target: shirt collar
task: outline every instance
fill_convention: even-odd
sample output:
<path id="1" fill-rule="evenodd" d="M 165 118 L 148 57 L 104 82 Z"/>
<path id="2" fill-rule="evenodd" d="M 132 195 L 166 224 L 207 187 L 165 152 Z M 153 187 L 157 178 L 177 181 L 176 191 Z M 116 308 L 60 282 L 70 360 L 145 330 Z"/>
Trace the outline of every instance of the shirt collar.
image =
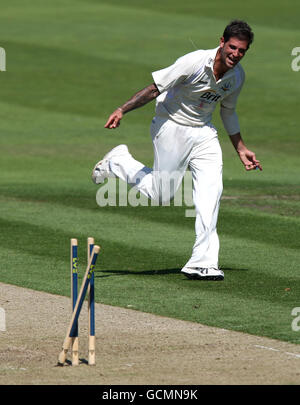
<path id="1" fill-rule="evenodd" d="M 212 69 L 213 70 L 214 61 L 217 53 L 220 47 L 218 46 L 219 47 L 209 50 L 208 58 L 207 59 L 206 66 Z"/>

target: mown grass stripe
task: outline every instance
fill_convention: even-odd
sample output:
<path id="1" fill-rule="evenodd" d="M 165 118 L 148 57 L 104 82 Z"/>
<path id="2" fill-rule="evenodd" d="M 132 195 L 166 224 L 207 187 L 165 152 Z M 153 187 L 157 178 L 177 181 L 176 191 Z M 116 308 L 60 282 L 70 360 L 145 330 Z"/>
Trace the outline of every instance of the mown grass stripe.
<path id="1" fill-rule="evenodd" d="M 84 235 L 93 235 L 100 245 L 107 244 L 108 254 L 113 254 L 115 261 L 115 267 L 119 262 L 121 267 L 124 265 L 122 255 L 126 255 L 126 251 L 130 252 L 128 259 L 132 260 L 134 255 L 149 258 L 150 253 L 154 257 L 162 256 L 171 258 L 174 257 L 183 257 L 188 255 L 183 245 L 179 245 L 177 240 L 167 244 L 160 241 L 155 241 L 151 237 L 142 239 L 140 233 L 133 236 L 128 236 L 128 232 L 125 224 L 120 228 L 108 229 L 114 225 L 112 224 L 101 227 L 101 221 L 93 226 L 86 225 L 86 219 L 74 223 L 71 218 L 76 218 L 76 213 L 70 213 L 69 221 L 63 221 L 58 218 L 51 224 L 51 220 L 43 221 L 45 211 L 39 213 L 41 216 L 39 220 L 34 223 L 35 221 L 26 222 L 25 217 L 21 220 L 10 218 L 1 218 L 0 223 L 3 233 L 0 239 L 0 245 L 7 248 L 14 243 L 22 251 L 36 255 L 50 257 L 53 255 L 60 257 L 64 257 L 69 243 L 70 236 L 73 232 L 78 239 Z M 159 234 L 163 235 L 162 227 Z M 28 212 L 29 217 L 32 215 Z"/>
<path id="2" fill-rule="evenodd" d="M 230 6 L 224 9 L 222 0 L 218 0 L 211 3 L 200 3 L 196 0 L 191 0 L 187 3 L 176 3 L 176 7 L 173 0 L 164 0 L 164 2 L 159 2 L 159 6 L 154 2 L 140 2 L 140 0 L 127 0 L 126 6 L 131 12 L 143 9 L 150 13 L 154 11 L 164 14 L 167 19 L 170 15 L 172 19 L 182 17 L 187 15 L 191 18 L 208 19 L 217 26 L 218 21 L 224 25 L 229 20 L 233 19 L 232 9 Z M 298 22 L 295 14 L 291 13 L 291 9 L 297 10 L 299 5 L 296 1 L 292 1 L 288 6 L 282 8 L 282 4 L 279 0 L 272 2 L 272 8 L 269 7 L 269 3 L 259 0 L 255 0 L 250 3 L 240 3 L 234 2 L 234 15 L 239 16 L 239 18 L 249 20 L 260 26 L 265 30 L 269 28 L 273 29 L 277 32 L 280 30 L 291 30 L 291 27 L 298 31 Z M 114 6 L 116 11 L 125 6 L 123 0 L 114 0 Z M 96 4 L 98 0 L 88 0 L 89 3 Z M 111 2 L 104 0 L 103 2 L 111 7 Z M 268 19 L 265 18 L 265 12 L 268 15 Z"/>
<path id="3" fill-rule="evenodd" d="M 42 191 L 41 195 L 31 196 L 16 193 L 22 201 L 22 207 L 20 213 L 24 210 L 26 204 L 29 212 L 38 207 L 39 211 L 45 214 L 38 220 L 47 225 L 47 210 L 60 207 L 61 222 L 65 223 L 65 217 L 78 216 L 78 209 L 85 209 L 85 218 L 92 218 L 99 223 L 111 227 L 107 234 L 118 238 L 117 232 L 120 224 L 131 227 L 133 232 L 139 232 L 143 228 L 151 229 L 153 234 L 160 235 L 159 239 L 163 241 L 170 235 L 175 244 L 188 235 L 189 239 L 194 231 L 194 218 L 185 218 L 185 207 L 126 207 L 122 209 L 115 207 L 108 207 L 100 208 L 95 203 L 91 204 L 92 197 L 86 194 L 84 199 L 76 194 L 70 196 L 54 194 L 49 189 L 49 194 Z M 220 209 L 218 228 L 220 235 L 226 234 L 247 240 L 293 249 L 299 249 L 300 229 L 298 225 L 299 219 L 292 217 L 284 217 L 255 210 L 234 208 L 230 210 L 228 206 Z M 139 246 L 139 241 L 133 235 L 131 240 Z M 11 201 L 13 205 L 19 206 L 17 201 Z M 25 197 L 30 197 L 30 201 L 24 202 Z M 44 203 L 38 203 L 37 199 L 42 199 Z M 81 218 L 79 222 L 85 222 Z M 176 222 L 172 221 L 176 217 Z M 180 237 L 176 236 L 180 232 Z"/>

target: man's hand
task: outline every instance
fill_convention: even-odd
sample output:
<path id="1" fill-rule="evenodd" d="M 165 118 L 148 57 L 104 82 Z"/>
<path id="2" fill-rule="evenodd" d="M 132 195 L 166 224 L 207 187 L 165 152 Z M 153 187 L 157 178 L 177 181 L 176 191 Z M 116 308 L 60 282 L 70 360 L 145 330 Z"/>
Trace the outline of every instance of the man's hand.
<path id="1" fill-rule="evenodd" d="M 112 129 L 117 128 L 120 124 L 120 122 L 123 116 L 122 110 L 123 109 L 119 108 L 113 112 L 110 116 L 104 127 L 107 128 Z"/>
<path id="2" fill-rule="evenodd" d="M 241 151 L 238 151 L 238 156 L 239 154 L 240 159 L 244 166 L 247 171 L 258 169 L 261 171 L 262 171 L 262 167 L 259 160 L 256 159 L 255 153 L 247 149 L 245 149 Z"/>
<path id="3" fill-rule="evenodd" d="M 262 167 L 259 160 L 256 159 L 255 153 L 249 150 L 248 150 L 243 141 L 240 133 L 235 134 L 230 136 L 231 141 L 239 156 L 242 163 L 247 171 L 258 169 L 262 172 Z"/>

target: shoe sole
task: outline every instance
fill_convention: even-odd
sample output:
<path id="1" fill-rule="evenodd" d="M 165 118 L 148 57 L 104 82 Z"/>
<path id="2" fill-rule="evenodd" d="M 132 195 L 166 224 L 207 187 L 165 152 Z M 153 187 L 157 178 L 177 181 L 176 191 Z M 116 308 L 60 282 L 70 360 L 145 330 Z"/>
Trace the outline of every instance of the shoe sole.
<path id="1" fill-rule="evenodd" d="M 103 184 L 108 176 L 104 178 L 100 181 L 94 181 L 100 176 L 94 177 L 94 175 L 95 169 L 101 164 L 105 163 L 105 159 L 103 159 L 97 163 L 94 168 L 92 172 L 91 178 L 92 176 L 92 181 L 96 184 Z"/>
<path id="2" fill-rule="evenodd" d="M 102 165 L 105 160 L 104 157 L 103 159 L 97 162 L 93 169 L 92 174 L 94 172 L 97 167 L 97 165 L 98 167 L 101 163 Z"/>
<path id="3" fill-rule="evenodd" d="M 222 281 L 224 280 L 224 276 L 220 275 L 216 276 L 201 276 L 198 274 L 193 274 L 182 272 L 186 277 L 192 280 L 210 281 Z"/>
<path id="4" fill-rule="evenodd" d="M 95 184 L 103 184 L 106 179 L 105 177 L 102 181 L 96 183 L 94 180 L 94 172 L 97 167 L 102 164 L 112 156 L 114 155 L 113 151 L 119 147 L 116 147 L 114 148 L 104 156 L 101 160 L 97 162 L 93 169 L 92 174 L 92 179 Z M 124 146 L 124 151 L 126 155 L 127 151 L 129 153 L 128 149 L 126 145 L 121 145 Z M 123 154 L 122 152 L 120 155 L 121 157 Z M 121 146 L 120 144 L 119 146 Z"/>

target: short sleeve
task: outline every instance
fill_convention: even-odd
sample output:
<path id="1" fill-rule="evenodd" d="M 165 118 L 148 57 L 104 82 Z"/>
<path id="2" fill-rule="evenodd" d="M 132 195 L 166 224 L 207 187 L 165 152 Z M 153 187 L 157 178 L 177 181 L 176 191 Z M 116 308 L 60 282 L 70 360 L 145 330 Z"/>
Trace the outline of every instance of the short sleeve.
<path id="1" fill-rule="evenodd" d="M 174 87 L 190 77 L 194 72 L 194 62 L 193 53 L 185 55 L 176 60 L 176 62 L 170 66 L 161 70 L 156 71 L 151 74 L 157 87 L 160 92 L 161 93 L 168 90 L 173 87 Z"/>

